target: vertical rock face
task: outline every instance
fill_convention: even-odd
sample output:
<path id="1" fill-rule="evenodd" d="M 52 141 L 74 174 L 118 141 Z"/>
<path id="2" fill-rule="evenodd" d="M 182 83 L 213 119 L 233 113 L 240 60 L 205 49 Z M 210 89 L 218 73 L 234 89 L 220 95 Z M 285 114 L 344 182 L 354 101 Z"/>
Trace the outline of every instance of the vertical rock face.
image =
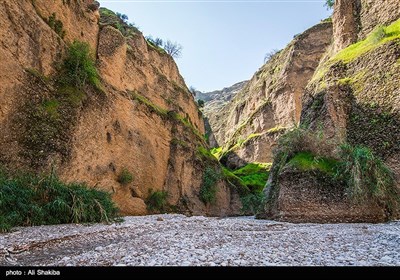
<path id="1" fill-rule="evenodd" d="M 55 167 L 63 180 L 87 182 L 89 186 L 111 192 L 123 214 L 143 215 L 148 213 L 147 200 L 151 193 L 164 192 L 168 194 L 166 201 L 171 211 L 216 216 L 238 214 L 241 206 L 236 193 L 230 189 L 222 179 L 218 180 L 214 202 L 205 204 L 199 197 L 205 168 L 211 168 L 219 173 L 219 165 L 200 152 L 201 148 L 207 148 L 204 138 L 204 122 L 193 98 L 183 80 L 173 59 L 161 49 L 149 44 L 137 29 L 130 27 L 108 10 L 99 25 L 99 12 L 95 1 L 27 1 L 0 0 L 0 52 L 2 60 L 0 75 L 0 163 L 10 169 L 26 169 L 37 172 Z M 68 45 L 76 40 L 87 43 L 97 58 L 97 65 L 102 81 L 102 89 L 97 90 L 89 88 L 82 91 L 67 87 L 60 88 L 56 83 L 57 67 L 65 56 Z M 124 182 L 120 176 L 125 172 L 132 178 Z"/>
<path id="2" fill-rule="evenodd" d="M 358 37 L 359 23 L 359 18 L 357 17 L 359 6 L 360 0 L 336 0 L 335 3 L 335 7 L 333 15 L 333 19 L 334 25 L 333 24 L 334 36 L 334 50 L 335 52 L 344 48 L 356 42 Z"/>
<path id="3" fill-rule="evenodd" d="M 358 41 L 365 39 L 366 36 L 377 27 L 383 25 L 387 25 L 397 20 L 400 16 L 400 7 L 397 0 L 336 0 L 333 14 L 334 46 L 334 52 L 341 50 Z"/>
<path id="4" fill-rule="evenodd" d="M 329 52 L 321 62 L 305 90 L 300 125 L 308 129 L 304 132 L 323 136 L 325 143 L 333 144 L 346 142 L 354 146 L 362 145 L 368 147 L 388 165 L 394 173 L 395 183 L 388 196 L 378 202 L 370 195 L 368 199 L 359 204 L 350 199 L 345 182 L 337 182 L 327 172 L 307 171 L 294 167 L 290 157 L 286 159 L 277 159 L 272 168 L 274 171 L 270 177 L 265 192 L 269 201 L 266 206 L 265 216 L 283 220 L 299 222 L 328 221 L 345 222 L 352 221 L 379 222 L 399 216 L 398 204 L 392 202 L 397 200 L 400 186 L 400 125 L 400 104 L 399 100 L 400 66 L 400 16 L 399 12 L 400 5 L 399 1 L 336 1 L 333 21 L 334 31 L 333 52 Z M 327 151 L 321 152 L 321 148 L 309 148 L 307 137 L 302 140 L 303 147 L 292 153 L 292 158 L 299 152 L 305 151 L 312 152 L 317 156 L 341 159 L 337 153 L 336 144 Z M 327 186 L 331 191 L 328 195 L 320 186 Z"/>
<path id="5" fill-rule="evenodd" d="M 291 127 L 299 122 L 302 105 L 301 100 L 305 87 L 312 76 L 322 56 L 331 42 L 332 36 L 332 23 L 326 22 L 317 25 L 299 35 L 283 50 L 278 53 L 259 69 L 253 77 L 235 97 L 224 107 L 211 115 L 209 120 L 216 139 L 220 146 L 224 147 L 225 151 L 229 151 L 226 155 L 226 162 L 229 167 L 234 168 L 241 166 L 249 162 L 272 162 L 272 149 L 279 134 L 287 127 Z"/>
<path id="6" fill-rule="evenodd" d="M 75 1 L 52 1 L 38 0 L 34 1 L 28 0 L 15 1 L 11 0 L 0 0 L 0 56 L 2 61 L 0 75 L 0 122 L 2 130 L 0 141 L 1 148 L 0 153 L 2 161 L 12 161 L 15 165 L 22 166 L 22 160 L 17 139 L 22 130 L 23 123 L 15 124 L 15 120 L 21 112 L 18 107 L 26 97 L 35 99 L 48 90 L 40 86 L 30 73 L 45 75 L 55 75 L 55 67 L 60 63 L 66 48 L 66 43 L 70 43 L 75 40 L 85 40 L 95 49 L 97 44 L 98 18 L 98 11 L 90 11 L 85 7 L 94 1 L 83 1 L 79 4 Z"/>

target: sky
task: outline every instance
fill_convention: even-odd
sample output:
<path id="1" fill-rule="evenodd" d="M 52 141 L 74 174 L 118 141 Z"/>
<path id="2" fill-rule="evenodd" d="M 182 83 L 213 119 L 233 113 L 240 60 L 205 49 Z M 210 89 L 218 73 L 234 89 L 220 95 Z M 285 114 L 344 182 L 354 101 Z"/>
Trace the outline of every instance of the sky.
<path id="1" fill-rule="evenodd" d="M 282 49 L 293 39 L 294 35 L 301 33 L 332 14 L 324 6 L 324 0 L 253 0 L 247 1 L 231 0 L 144 0 L 140 1 L 124 0 L 99 0 L 101 6 L 127 15 L 132 22 L 147 36 L 157 37 L 179 43 L 183 48 L 181 57 L 176 59 L 181 74 L 184 78 L 187 85 L 204 92 L 220 89 L 251 78 L 256 71 L 262 66 L 265 54 L 275 49 Z"/>

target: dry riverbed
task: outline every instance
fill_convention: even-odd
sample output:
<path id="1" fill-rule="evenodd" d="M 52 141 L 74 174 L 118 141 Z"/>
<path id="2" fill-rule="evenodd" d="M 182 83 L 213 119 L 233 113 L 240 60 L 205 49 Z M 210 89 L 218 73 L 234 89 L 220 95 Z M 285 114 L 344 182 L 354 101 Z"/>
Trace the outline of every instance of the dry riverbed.
<path id="1" fill-rule="evenodd" d="M 49 266 L 114 266 L 118 265 L 139 266 L 228 266 L 327 265 L 343 266 L 352 265 L 361 266 L 374 265 L 400 265 L 400 221 L 383 224 L 295 224 L 263 220 L 256 220 L 250 217 L 226 218 L 186 217 L 182 215 L 165 214 L 139 217 L 125 217 L 124 223 L 108 225 L 101 224 L 85 225 L 64 225 L 18 228 L 13 232 L 0 235 L 0 265 Z"/>

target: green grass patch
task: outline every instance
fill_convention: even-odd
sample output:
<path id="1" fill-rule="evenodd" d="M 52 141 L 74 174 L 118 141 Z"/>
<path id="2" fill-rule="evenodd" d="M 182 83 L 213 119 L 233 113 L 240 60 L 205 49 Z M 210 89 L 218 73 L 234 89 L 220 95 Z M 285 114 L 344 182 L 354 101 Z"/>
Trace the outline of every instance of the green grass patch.
<path id="1" fill-rule="evenodd" d="M 224 167 L 222 167 L 224 179 L 228 182 L 228 184 L 236 190 L 239 194 L 241 196 L 248 195 L 246 194 L 250 193 L 250 189 L 249 188 L 241 178 L 228 169 Z"/>
<path id="2" fill-rule="evenodd" d="M 165 213 L 163 212 L 167 211 L 169 206 L 167 202 L 168 195 L 168 191 L 154 191 L 150 188 L 149 193 L 149 194 L 146 200 L 147 209 L 152 212 Z"/>
<path id="3" fill-rule="evenodd" d="M 339 52 L 335 57 L 330 60 L 335 61 L 341 60 L 345 63 L 348 63 L 352 61 L 370 51 L 382 45 L 383 44 L 396 39 L 400 39 L 400 19 L 386 27 L 382 26 L 377 27 L 374 31 L 369 34 L 366 39 L 363 40 L 354 44 Z"/>
<path id="4" fill-rule="evenodd" d="M 210 152 L 213 156 L 219 160 L 222 157 L 223 153 L 222 154 L 223 150 L 223 147 L 218 147 L 216 148 L 212 148 L 210 151 Z"/>
<path id="5" fill-rule="evenodd" d="M 395 40 L 400 39 L 400 19 L 386 27 L 384 26 L 379 26 L 373 31 L 363 40 L 351 45 L 348 47 L 340 51 L 326 62 L 323 66 L 318 67 L 313 77 L 310 82 L 320 81 L 326 74 L 329 70 L 330 67 L 336 63 L 341 62 L 347 64 L 353 61 L 359 57 L 371 51 L 388 42 Z M 347 82 L 346 80 L 342 80 L 342 82 Z"/>
<path id="6" fill-rule="evenodd" d="M 112 201 L 111 196 L 107 193 L 93 189 L 89 189 L 85 184 L 79 183 L 66 184 L 60 181 L 55 175 L 43 176 L 24 174 L 14 176 L 10 176 L 0 170 L 0 232 L 5 232 L 16 226 L 28 226 L 54 224 L 77 223 L 110 222 L 116 219 L 118 215 L 118 210 Z"/>
<path id="7" fill-rule="evenodd" d="M 233 174 L 239 177 L 245 186 L 247 186 L 251 191 L 256 192 L 260 192 L 264 187 L 268 179 L 270 170 L 272 163 L 250 163 L 245 166 L 237 170 L 233 171 Z"/>
<path id="8" fill-rule="evenodd" d="M 204 135 L 201 134 L 187 118 L 181 116 L 177 113 L 172 111 L 170 111 L 168 115 L 172 117 L 172 119 L 178 121 L 183 125 L 192 131 L 193 134 L 203 141 L 204 139 Z"/>
<path id="9" fill-rule="evenodd" d="M 184 148 L 189 148 L 189 144 L 184 141 L 177 138 L 172 138 L 170 143 L 172 144 L 170 145 L 179 146 L 180 146 Z"/>
<path id="10" fill-rule="evenodd" d="M 364 146 L 355 146 L 345 143 L 339 145 L 336 143 L 329 143 L 316 135 L 302 129 L 295 129 L 280 138 L 277 151 L 274 160 L 274 164 L 271 171 L 275 180 L 272 185 L 276 184 L 279 174 L 285 165 L 290 165 L 295 167 L 301 171 L 307 171 L 314 170 L 322 172 L 328 175 L 332 178 L 332 182 L 341 186 L 346 186 L 346 190 L 349 197 L 356 201 L 371 201 L 371 199 L 384 206 L 389 210 L 389 215 L 400 206 L 400 193 L 395 184 L 393 172 L 385 165 L 381 159 L 377 156 L 368 148 Z M 329 157 L 325 157 L 322 155 L 331 153 L 332 150 L 339 151 Z M 312 152 L 309 151 L 313 146 L 315 150 Z"/>
<path id="11" fill-rule="evenodd" d="M 328 18 L 321 20 L 321 23 L 332 23 L 333 21 L 332 22 L 332 17 L 328 17 Z"/>
<path id="12" fill-rule="evenodd" d="M 79 107 L 83 105 L 83 103 L 87 98 L 86 92 L 81 89 L 72 86 L 66 85 L 60 85 L 57 90 L 57 94 L 58 94 L 57 98 L 62 100 L 63 102 L 68 104 L 68 106 L 77 107 Z"/>
<path id="13" fill-rule="evenodd" d="M 158 53 L 163 54 L 167 54 L 166 52 L 161 46 L 157 46 L 154 42 L 148 39 L 146 39 L 147 45 L 158 52 Z"/>
<path id="14" fill-rule="evenodd" d="M 139 103 L 143 104 L 148 107 L 150 111 L 162 117 L 166 117 L 169 111 L 153 103 L 148 99 L 142 95 L 137 92 L 130 92 L 133 99 L 139 101 Z"/>
<path id="15" fill-rule="evenodd" d="M 333 175 L 337 172 L 338 161 L 334 159 L 330 159 L 322 157 L 318 157 L 314 155 L 310 152 L 298 152 L 289 162 L 289 164 L 303 171 L 314 170 L 319 170 L 319 171 Z"/>
<path id="16" fill-rule="evenodd" d="M 49 83 L 50 81 L 49 77 L 47 77 L 36 69 L 32 68 L 25 68 L 25 71 L 29 73 L 31 75 L 40 80 L 41 80 L 42 83 L 45 84 Z"/>
<path id="17" fill-rule="evenodd" d="M 271 134 L 279 133 L 284 131 L 288 128 L 286 127 L 281 126 L 278 126 L 271 128 L 266 131 L 266 133 Z"/>
<path id="18" fill-rule="evenodd" d="M 197 149 L 197 154 L 200 158 L 204 160 L 218 163 L 218 160 L 209 150 L 202 146 L 199 146 Z"/>
<path id="19" fill-rule="evenodd" d="M 343 78 L 338 80 L 339 85 L 351 85 L 353 83 L 353 79 L 348 77 Z"/>
<path id="20" fill-rule="evenodd" d="M 250 163 L 243 167 L 232 172 L 236 175 L 239 176 L 243 176 L 255 174 L 262 172 L 269 172 L 270 169 L 272 165 L 272 163 L 260 163 L 254 162 L 256 163 Z"/>
<path id="21" fill-rule="evenodd" d="M 132 182 L 134 178 L 133 174 L 130 172 L 125 168 L 123 168 L 119 174 L 117 180 L 120 184 L 125 186 Z"/>
<path id="22" fill-rule="evenodd" d="M 42 105 L 47 114 L 54 119 L 58 119 L 59 118 L 59 114 L 58 110 L 60 106 L 60 104 L 58 100 L 54 99 L 49 99 L 51 100 L 44 101 Z"/>

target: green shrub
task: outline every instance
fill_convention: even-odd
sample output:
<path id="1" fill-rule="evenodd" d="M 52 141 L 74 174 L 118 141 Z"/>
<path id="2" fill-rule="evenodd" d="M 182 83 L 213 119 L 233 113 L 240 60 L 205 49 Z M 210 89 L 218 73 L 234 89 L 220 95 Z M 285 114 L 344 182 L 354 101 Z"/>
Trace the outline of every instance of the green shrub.
<path id="1" fill-rule="evenodd" d="M 64 38 L 66 33 L 64 29 L 63 31 L 63 23 L 59 20 L 56 19 L 56 14 L 54 13 L 52 13 L 47 20 L 48 25 L 62 38 Z"/>
<path id="2" fill-rule="evenodd" d="M 255 215 L 261 211 L 264 204 L 264 195 L 261 191 L 257 193 L 251 193 L 245 196 L 241 197 L 242 207 L 242 212 L 245 213 L 249 213 L 249 212 Z"/>
<path id="3" fill-rule="evenodd" d="M 128 23 L 128 17 L 125 15 L 118 13 L 116 13 L 106 8 L 102 7 L 99 9 L 100 15 L 100 24 L 103 25 L 108 25 L 112 26 L 117 29 L 122 33 L 122 35 L 128 38 L 135 36 L 135 35 L 140 33 L 140 32 L 134 23 Z"/>
<path id="4" fill-rule="evenodd" d="M 339 165 L 338 177 L 345 180 L 347 187 L 347 191 L 350 196 L 356 200 L 361 200 L 371 198 L 375 199 L 380 202 L 386 204 L 389 208 L 393 208 L 398 203 L 400 198 L 398 189 L 394 186 L 394 176 L 392 172 L 382 161 L 382 160 L 374 155 L 369 148 L 361 146 L 352 146 L 348 144 L 344 144 L 340 146 L 340 155 L 341 161 Z"/>
<path id="5" fill-rule="evenodd" d="M 146 200 L 146 204 L 149 211 L 156 211 L 161 213 L 167 211 L 169 205 L 167 204 L 168 192 L 166 191 L 154 191 L 150 188 L 149 193 L 149 194 Z"/>
<path id="6" fill-rule="evenodd" d="M 93 55 L 91 54 L 90 47 L 87 43 L 76 41 L 74 41 L 69 47 L 66 58 L 64 60 L 61 71 L 61 82 L 66 85 L 73 85 L 77 88 L 82 89 L 84 86 L 89 85 L 93 86 L 98 89 L 102 88 L 101 87 L 99 76 L 95 65 L 95 61 Z"/>
<path id="7" fill-rule="evenodd" d="M 125 168 L 119 173 L 117 180 L 121 185 L 127 185 L 132 182 L 134 178 L 132 174 Z"/>
<path id="8" fill-rule="evenodd" d="M 205 104 L 204 100 L 199 99 L 197 102 L 197 104 L 199 108 L 203 108 L 205 105 Z"/>
<path id="9" fill-rule="evenodd" d="M 55 175 L 43 176 L 24 174 L 11 177 L 4 172 L 0 172 L 0 231 L 5 232 L 16 226 L 27 226 L 53 224 L 72 223 L 110 222 L 116 219 L 118 210 L 112 201 L 111 196 L 107 193 L 89 188 L 84 184 L 73 183 L 71 184 L 66 184 L 60 181 Z"/>
<path id="10" fill-rule="evenodd" d="M 205 203 L 211 203 L 215 202 L 217 190 L 217 184 L 221 177 L 220 173 L 215 170 L 214 168 L 208 167 L 204 170 L 203 177 L 203 181 L 201 186 L 199 195 L 201 200 Z"/>

